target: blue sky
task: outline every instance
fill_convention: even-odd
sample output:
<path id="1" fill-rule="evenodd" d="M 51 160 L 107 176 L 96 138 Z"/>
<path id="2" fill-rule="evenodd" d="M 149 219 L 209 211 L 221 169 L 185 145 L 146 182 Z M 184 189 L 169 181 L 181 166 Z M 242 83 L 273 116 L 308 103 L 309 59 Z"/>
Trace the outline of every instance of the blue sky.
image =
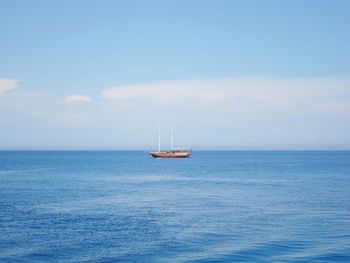
<path id="1" fill-rule="evenodd" d="M 157 124 L 162 123 L 165 139 L 171 125 L 175 125 L 175 143 L 206 149 L 349 149 L 350 85 L 350 1 L 331 1 L 0 1 L 0 149 L 32 149 L 147 149 L 156 144 Z"/>

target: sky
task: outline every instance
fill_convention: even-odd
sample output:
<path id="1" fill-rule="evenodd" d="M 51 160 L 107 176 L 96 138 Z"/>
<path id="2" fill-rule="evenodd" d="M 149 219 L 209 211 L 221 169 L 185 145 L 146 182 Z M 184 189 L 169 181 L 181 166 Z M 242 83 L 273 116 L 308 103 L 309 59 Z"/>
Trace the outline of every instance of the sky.
<path id="1" fill-rule="evenodd" d="M 0 0 L 0 149 L 140 149 L 145 150 L 157 148 L 159 123 L 162 128 L 162 149 L 170 147 L 170 126 L 174 126 L 174 146 L 190 146 L 194 149 L 257 150 L 350 150 L 350 35 L 350 2 L 341 0 L 239 1 L 231 0 L 207 1 L 203 0 L 171 1 L 89 1 L 82 0 L 38 1 Z"/>

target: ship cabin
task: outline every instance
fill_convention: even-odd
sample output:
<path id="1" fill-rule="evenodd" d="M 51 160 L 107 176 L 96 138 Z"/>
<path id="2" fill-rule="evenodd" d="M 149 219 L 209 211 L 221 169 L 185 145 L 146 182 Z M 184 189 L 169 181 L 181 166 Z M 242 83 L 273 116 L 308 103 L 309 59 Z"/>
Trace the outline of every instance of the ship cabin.
<path id="1" fill-rule="evenodd" d="M 191 153 L 192 149 L 190 148 L 171 148 L 169 152 L 172 153 Z"/>

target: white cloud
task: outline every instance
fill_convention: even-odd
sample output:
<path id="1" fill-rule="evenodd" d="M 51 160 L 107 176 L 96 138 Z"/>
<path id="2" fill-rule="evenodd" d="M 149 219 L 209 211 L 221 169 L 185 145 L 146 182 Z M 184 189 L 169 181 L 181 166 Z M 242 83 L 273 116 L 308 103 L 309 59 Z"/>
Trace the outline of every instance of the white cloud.
<path id="1" fill-rule="evenodd" d="M 350 96 L 347 91 L 350 83 L 350 77 L 309 78 L 266 78 L 262 77 L 230 78 L 202 80 L 174 81 L 119 86 L 106 89 L 102 92 L 102 97 L 107 100 L 114 100 L 122 102 L 138 102 L 159 105 L 170 105 L 189 104 L 201 106 L 228 104 L 261 105 L 284 108 L 294 106 L 306 100 L 310 102 L 317 100 L 330 101 L 335 94 L 347 92 L 348 97 Z"/>
<path id="2" fill-rule="evenodd" d="M 222 89 L 214 89 L 209 85 L 202 81 L 175 81 L 173 82 L 162 82 L 145 84 L 127 85 L 107 89 L 102 92 L 102 97 L 108 100 L 143 100 L 153 102 L 157 102 L 176 103 L 189 100 L 203 101 L 210 100 L 220 100 L 225 98 Z"/>
<path id="3" fill-rule="evenodd" d="M 91 102 L 92 101 L 91 97 L 84 95 L 66 95 L 64 99 L 64 102 L 67 103 L 78 104 Z"/>
<path id="4" fill-rule="evenodd" d="M 88 103 L 82 107 L 68 107 L 63 104 L 61 98 L 45 93 L 36 93 L 29 91 L 19 91 L 7 96 L 0 96 L 0 127 L 5 127 L 1 130 L 0 147 L 13 146 L 23 147 L 32 145 L 52 147 L 119 148 L 119 149 L 151 147 L 157 144 L 157 124 L 162 123 L 162 147 L 167 148 L 170 143 L 170 125 L 175 127 L 175 146 L 191 146 L 195 148 L 262 149 L 350 149 L 350 88 L 350 76 L 345 76 L 316 78 L 271 78 L 255 77 L 202 80 L 172 81 L 120 86 L 104 90 L 102 94 L 105 99 L 97 100 L 91 103 L 91 97 L 79 95 L 70 95 L 65 97 L 65 103 Z"/>
<path id="5" fill-rule="evenodd" d="M 350 130 L 349 120 L 350 116 L 350 76 L 336 76 L 332 77 L 296 78 L 279 78 L 253 77 L 198 80 L 172 81 L 118 86 L 103 90 L 102 96 L 106 101 L 99 104 L 103 109 L 100 119 L 104 118 L 104 122 L 122 126 L 118 128 L 111 128 L 107 130 L 128 129 L 132 135 L 140 131 L 136 137 L 142 138 L 145 127 L 154 125 L 155 129 L 157 124 L 161 123 L 164 127 L 175 126 L 177 131 L 181 132 L 183 137 L 177 136 L 182 141 L 178 144 L 197 146 L 201 145 L 234 149 L 253 148 L 350 148 L 349 134 Z"/>
<path id="6" fill-rule="evenodd" d="M 0 79 L 0 95 L 10 90 L 11 90 L 15 89 L 18 81 L 14 79 Z"/>

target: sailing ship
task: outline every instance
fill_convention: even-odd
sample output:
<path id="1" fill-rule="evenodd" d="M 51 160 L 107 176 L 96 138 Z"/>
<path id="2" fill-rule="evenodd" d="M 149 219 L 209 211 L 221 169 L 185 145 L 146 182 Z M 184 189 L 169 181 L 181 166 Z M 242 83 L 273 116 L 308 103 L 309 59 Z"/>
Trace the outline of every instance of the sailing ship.
<path id="1" fill-rule="evenodd" d="M 159 127 L 158 146 L 158 151 L 152 152 L 150 152 L 150 155 L 155 158 L 186 158 L 190 157 L 192 150 L 191 148 L 174 148 L 173 145 L 173 140 L 174 136 L 173 127 L 171 127 L 171 149 L 170 147 L 169 151 L 161 151 L 160 144 L 160 124 Z"/>

